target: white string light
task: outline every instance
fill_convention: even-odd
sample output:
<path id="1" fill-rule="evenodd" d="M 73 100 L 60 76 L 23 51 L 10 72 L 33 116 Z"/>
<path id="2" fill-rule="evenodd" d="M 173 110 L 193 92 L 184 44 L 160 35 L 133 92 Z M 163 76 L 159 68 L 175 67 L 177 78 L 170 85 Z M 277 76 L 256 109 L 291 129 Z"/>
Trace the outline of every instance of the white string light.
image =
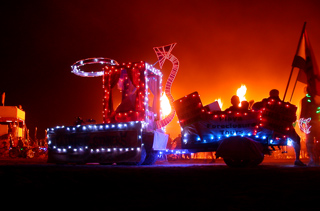
<path id="1" fill-rule="evenodd" d="M 89 58 L 77 61 L 71 67 L 72 71 L 70 71 L 76 75 L 83 77 L 100 77 L 104 75 L 104 70 L 102 70 L 102 68 L 98 71 L 86 72 L 80 69 L 84 66 L 86 65 L 99 64 L 106 66 L 104 65 L 119 65 L 118 62 L 112 59 L 100 57 L 98 58 Z"/>
<path id="2" fill-rule="evenodd" d="M 64 153 L 79 154 L 87 152 L 94 153 L 124 153 L 132 151 L 137 151 L 137 152 L 141 151 L 141 147 L 143 146 L 143 142 L 140 147 L 112 147 L 101 146 L 94 148 L 87 146 L 74 146 L 70 145 L 64 146 L 59 146 L 54 139 L 54 136 L 51 136 L 58 131 L 64 132 L 66 134 L 73 134 L 79 132 L 85 132 L 108 131 L 120 131 L 118 129 L 131 131 L 134 130 L 138 132 L 137 138 L 141 143 L 142 135 L 142 125 L 144 125 L 144 121 L 133 121 L 131 122 L 115 124 L 105 124 L 89 125 L 85 125 L 67 126 L 69 127 L 61 126 L 57 126 L 53 128 L 47 128 L 48 134 L 48 145 L 49 145 L 48 149 L 60 153 Z"/>

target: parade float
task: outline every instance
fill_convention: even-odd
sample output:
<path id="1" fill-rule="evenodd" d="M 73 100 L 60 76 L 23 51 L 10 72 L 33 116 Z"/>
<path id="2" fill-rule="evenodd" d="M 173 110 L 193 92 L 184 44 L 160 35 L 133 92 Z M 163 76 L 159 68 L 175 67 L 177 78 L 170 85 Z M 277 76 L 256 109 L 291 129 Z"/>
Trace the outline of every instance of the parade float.
<path id="1" fill-rule="evenodd" d="M 119 63 L 115 60 L 104 58 L 91 58 L 78 61 L 72 65 L 72 73 L 84 77 L 102 77 L 103 97 L 103 109 L 102 113 L 103 123 L 99 124 L 86 123 L 82 122 L 71 126 L 58 126 L 47 129 L 48 135 L 48 163 L 87 163 L 92 162 L 104 164 L 109 163 L 144 164 L 154 164 L 159 154 L 182 153 L 216 151 L 218 156 L 222 157 L 229 166 L 237 166 L 256 165 L 262 162 L 265 153 L 269 153 L 276 146 L 287 145 L 288 139 L 287 134 L 296 118 L 296 107 L 289 103 L 269 100 L 260 111 L 251 110 L 233 111 L 226 112 L 222 111 L 217 101 L 203 107 L 199 94 L 195 92 L 187 95 L 175 101 L 171 94 L 171 86 L 179 68 L 179 60 L 171 53 L 176 43 L 154 48 L 161 70 L 166 59 L 172 63 L 172 69 L 164 89 L 162 87 L 162 74 L 160 70 L 144 61 Z M 182 140 L 181 149 L 172 150 L 166 149 L 168 137 L 165 133 L 164 127 L 173 120 L 176 111 L 181 126 Z M 161 99 L 165 94 L 168 98 L 171 106 L 171 112 L 166 116 L 162 115 L 161 108 Z M 116 89 L 121 90 L 121 101 L 115 108 L 114 95 Z M 96 71 L 85 71 L 84 66 L 88 67 L 94 65 L 101 65 L 104 69 Z"/>
<path id="2" fill-rule="evenodd" d="M 48 162 L 59 163 L 67 162 L 86 163 L 91 162 L 108 163 L 151 164 L 155 162 L 158 156 L 158 151 L 166 149 L 168 135 L 164 133 L 164 128 L 173 118 L 175 114 L 174 110 L 165 117 L 162 116 L 160 99 L 163 95 L 162 86 L 162 75 L 161 71 L 144 61 L 136 62 L 119 63 L 114 60 L 105 58 L 91 58 L 78 61 L 72 65 L 72 72 L 78 76 L 87 77 L 102 77 L 102 86 L 104 91 L 102 116 L 103 120 L 103 124 L 88 124 L 84 123 L 71 126 L 59 126 L 52 128 L 48 128 Z M 173 64 L 173 68 L 166 84 L 165 92 L 172 103 L 173 99 L 170 91 L 172 83 L 178 69 L 178 61 L 171 53 L 175 44 L 154 49 L 159 58 L 159 64 L 163 64 L 164 60 L 170 60 Z M 88 72 L 83 70 L 83 66 L 91 66 L 94 65 L 103 65 L 103 70 Z M 121 91 L 120 103 L 114 108 L 115 97 L 113 96 L 116 89 Z"/>

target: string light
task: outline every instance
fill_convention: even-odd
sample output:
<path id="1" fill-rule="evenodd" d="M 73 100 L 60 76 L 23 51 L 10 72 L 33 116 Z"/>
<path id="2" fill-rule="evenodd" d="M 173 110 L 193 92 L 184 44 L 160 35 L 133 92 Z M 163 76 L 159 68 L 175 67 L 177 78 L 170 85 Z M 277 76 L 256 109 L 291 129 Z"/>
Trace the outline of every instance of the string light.
<path id="1" fill-rule="evenodd" d="M 311 127 L 310 123 L 311 119 L 311 117 L 306 119 L 304 118 L 300 118 L 298 122 L 299 123 L 299 127 L 305 134 L 309 134 L 311 131 L 310 132 Z"/>
<path id="2" fill-rule="evenodd" d="M 132 122 L 115 124 L 108 124 L 86 125 L 81 126 L 79 125 L 70 127 L 58 126 L 51 128 L 47 128 L 48 134 L 48 149 L 52 151 L 53 150 L 58 153 L 76 154 L 88 152 L 93 153 L 103 153 L 122 152 L 124 153 L 132 151 L 137 151 L 137 152 L 141 151 L 141 147 L 143 146 L 142 139 L 142 126 L 145 122 L 137 121 Z M 55 138 L 55 134 L 64 134 L 64 137 L 74 134 L 82 134 L 81 132 L 90 133 L 88 132 L 120 131 L 118 130 L 125 131 L 137 131 L 137 139 L 141 146 L 135 147 L 113 147 L 101 146 L 93 147 L 89 145 L 85 145 L 79 146 L 79 143 L 75 143 L 72 145 L 72 140 L 68 143 L 70 141 L 64 142 L 68 139 L 66 139 L 61 143 Z"/>
<path id="3" fill-rule="evenodd" d="M 111 65 L 111 66 L 115 65 L 119 65 L 118 62 L 112 59 L 100 57 L 98 58 L 89 58 L 77 61 L 71 67 L 72 71 L 70 71 L 76 75 L 83 77 L 100 77 L 104 75 L 104 70 L 102 70 L 102 68 L 98 71 L 86 72 L 80 69 L 84 66 L 87 65 L 99 64 L 102 65 Z"/>

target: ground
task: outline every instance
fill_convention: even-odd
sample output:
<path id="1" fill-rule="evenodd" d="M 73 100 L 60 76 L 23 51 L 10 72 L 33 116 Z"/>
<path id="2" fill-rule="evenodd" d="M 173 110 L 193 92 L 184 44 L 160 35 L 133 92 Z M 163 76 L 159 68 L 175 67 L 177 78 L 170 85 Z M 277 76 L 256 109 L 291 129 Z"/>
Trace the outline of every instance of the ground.
<path id="1" fill-rule="evenodd" d="M 282 160 L 266 159 L 260 166 L 253 168 L 229 168 L 220 159 L 213 163 L 206 160 L 191 161 L 159 162 L 152 166 L 99 165 L 94 164 L 80 165 L 62 165 L 46 164 L 44 159 L 35 159 L 29 160 L 25 159 L 9 160 L 1 159 L 0 164 L 0 177 L 3 183 L 2 187 L 3 201 L 18 201 L 20 205 L 32 202 L 40 202 L 48 207 L 66 208 L 70 206 L 74 208 L 88 205 L 96 207 L 101 204 L 106 207 L 119 208 L 190 208 L 206 208 L 215 209 L 219 207 L 225 210 L 250 209 L 248 210 L 266 209 L 295 208 L 295 210 L 301 210 L 318 207 L 318 202 L 320 186 L 320 167 L 293 167 L 293 160 Z"/>

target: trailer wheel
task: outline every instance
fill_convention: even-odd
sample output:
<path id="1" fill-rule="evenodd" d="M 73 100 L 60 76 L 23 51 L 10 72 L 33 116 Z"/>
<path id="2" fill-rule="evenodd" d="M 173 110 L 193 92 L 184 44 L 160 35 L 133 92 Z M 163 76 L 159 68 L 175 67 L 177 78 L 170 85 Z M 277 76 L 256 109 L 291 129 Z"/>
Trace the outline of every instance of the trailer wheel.
<path id="1" fill-rule="evenodd" d="M 9 156 L 12 158 L 17 158 L 19 155 L 19 150 L 15 147 L 14 147 L 10 149 L 9 152 Z"/>
<path id="2" fill-rule="evenodd" d="M 244 159 L 246 160 L 235 159 L 227 158 L 223 158 L 224 162 L 230 167 L 236 168 L 245 167 L 249 166 L 250 160 Z"/>
<path id="3" fill-rule="evenodd" d="M 146 157 L 143 163 L 141 164 L 144 165 L 152 165 L 156 162 L 158 158 L 158 153 L 159 155 L 158 151 L 152 151 L 148 153 L 147 152 Z"/>
<path id="4" fill-rule="evenodd" d="M 250 167 L 254 167 L 259 165 L 264 159 L 264 157 L 260 158 L 262 159 L 252 159 L 254 160 L 246 159 L 242 159 L 244 160 L 239 159 L 225 158 L 223 158 L 225 163 L 230 167 L 237 168 Z"/>

